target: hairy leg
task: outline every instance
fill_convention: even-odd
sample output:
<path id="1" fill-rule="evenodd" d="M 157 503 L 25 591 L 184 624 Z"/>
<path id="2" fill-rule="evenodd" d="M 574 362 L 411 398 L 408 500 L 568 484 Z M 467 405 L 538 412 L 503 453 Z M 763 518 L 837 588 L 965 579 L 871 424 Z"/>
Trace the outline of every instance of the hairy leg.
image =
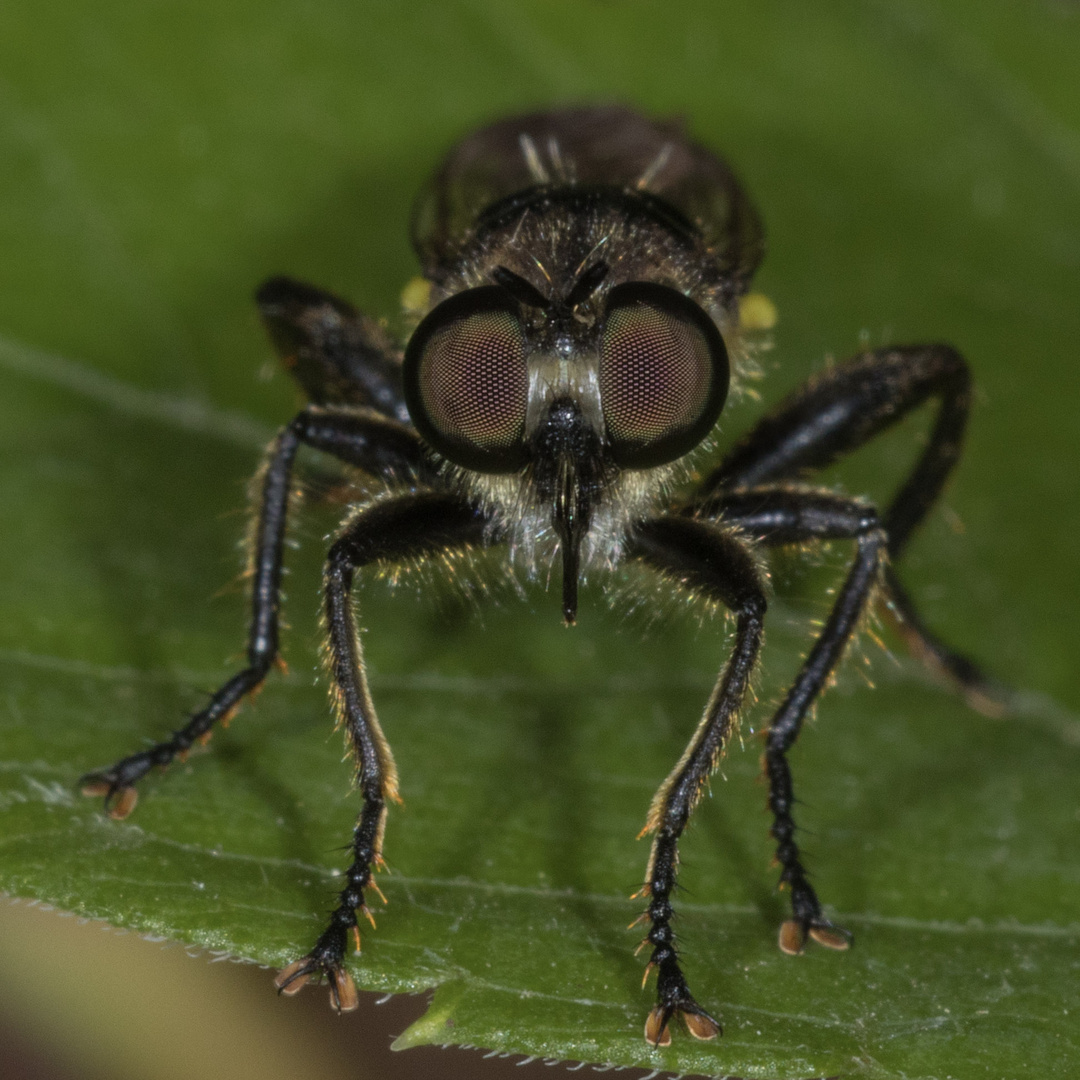
<path id="1" fill-rule="evenodd" d="M 825 625 L 768 729 L 764 764 L 769 785 L 769 804 L 774 820 L 772 834 L 777 843 L 776 857 L 781 869 L 781 885 L 791 890 L 792 917 L 781 925 L 779 943 L 783 952 L 799 953 L 808 937 L 834 950 L 847 948 L 847 936 L 824 917 L 821 904 L 809 881 L 795 838 L 793 783 L 787 755 L 799 735 L 805 717 L 837 665 L 880 581 L 886 557 L 887 537 L 875 510 L 869 504 L 824 491 L 781 486 L 744 489 L 715 500 L 714 509 L 723 520 L 763 543 L 777 545 L 841 539 L 856 540 L 856 555 Z"/>
<path id="2" fill-rule="evenodd" d="M 396 769 L 390 749 L 379 725 L 368 688 L 360 642 L 356 632 L 351 590 L 356 570 L 375 563 L 391 563 L 484 543 L 489 523 L 479 508 L 453 496 L 428 492 L 406 496 L 373 505 L 356 516 L 330 549 L 325 570 L 325 617 L 329 640 L 333 692 L 339 718 L 355 757 L 362 807 L 352 838 L 352 862 L 346 874 L 346 884 L 324 931 L 309 954 L 281 970 L 275 982 L 281 992 L 295 994 L 311 977 L 324 977 L 329 981 L 331 1004 L 341 1012 L 357 1007 L 356 988 L 343 966 L 349 933 L 354 933 L 358 946 L 357 909 L 371 918 L 364 901 L 364 890 L 372 885 L 372 868 L 380 862 L 387 801 L 398 799 Z"/>
<path id="3" fill-rule="evenodd" d="M 855 450 L 917 408 L 934 399 L 939 403 L 938 414 L 925 448 L 882 516 L 892 564 L 897 561 L 914 531 L 936 501 L 960 455 L 971 402 L 971 379 L 967 364 L 957 351 L 942 343 L 881 349 L 863 354 L 816 377 L 786 399 L 731 449 L 703 486 L 695 504 L 703 513 L 725 491 L 807 477 Z M 975 663 L 950 647 L 927 627 L 891 564 L 886 570 L 879 603 L 915 655 L 954 682 L 970 706 L 998 716 L 1006 709 L 1008 692 L 983 674 Z"/>
<path id="4" fill-rule="evenodd" d="M 120 820 L 132 811 L 138 798 L 134 784 L 154 766 L 164 767 L 188 751 L 195 742 L 208 737 L 216 723 L 225 721 L 238 709 L 243 699 L 261 686 L 278 655 L 280 591 L 285 537 L 295 457 L 300 445 L 308 445 L 373 473 L 402 478 L 421 474 L 426 467 L 417 437 L 409 429 L 368 410 L 337 410 L 308 407 L 277 435 L 268 452 L 262 475 L 252 554 L 252 611 L 248 637 L 247 666 L 218 689 L 203 708 L 171 736 L 106 768 L 82 777 L 83 793 L 104 798 L 109 815 Z"/>
<path id="5" fill-rule="evenodd" d="M 383 327 L 375 320 L 359 312 L 347 302 L 319 288 L 284 277 L 275 277 L 261 285 L 255 299 L 269 334 L 286 370 L 299 382 L 309 399 L 316 404 L 344 404 L 369 407 L 404 424 L 410 421 L 402 392 L 401 355 Z"/>
<path id="6" fill-rule="evenodd" d="M 655 969 L 658 975 L 657 1002 L 646 1021 L 645 1038 L 656 1047 L 670 1043 L 669 1020 L 679 1014 L 693 1036 L 704 1040 L 719 1034 L 721 1025 L 697 1004 L 688 987 L 680 965 L 671 922 L 674 913 L 671 898 L 676 878 L 679 839 L 733 731 L 760 648 L 766 603 L 763 584 L 752 554 L 738 537 L 712 524 L 687 518 L 667 517 L 646 521 L 636 531 L 630 554 L 712 602 L 720 602 L 736 613 L 736 635 L 733 653 L 721 673 L 701 721 L 681 759 L 655 795 L 643 833 L 655 834 L 642 894 L 649 897 L 649 906 L 643 917 L 651 923 L 645 942 L 652 946 L 647 973 Z"/>

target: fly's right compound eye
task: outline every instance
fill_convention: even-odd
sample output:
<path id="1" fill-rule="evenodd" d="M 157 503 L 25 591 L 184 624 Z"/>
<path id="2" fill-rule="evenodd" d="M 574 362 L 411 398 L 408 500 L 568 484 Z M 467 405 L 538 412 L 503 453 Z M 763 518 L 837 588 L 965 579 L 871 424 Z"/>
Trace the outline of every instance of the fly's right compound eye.
<path id="1" fill-rule="evenodd" d="M 528 393 L 528 378 L 523 331 L 514 303 L 501 287 L 479 287 L 454 296 L 440 304 L 421 322 L 407 346 L 404 363 L 404 389 L 410 416 L 424 440 L 451 461 L 481 473 L 510 472 L 524 464 L 527 455 L 523 439 Z"/>
<path id="2" fill-rule="evenodd" d="M 697 446 L 717 421 L 729 388 L 729 364 L 726 348 L 717 327 L 701 307 L 675 289 L 649 282 L 629 282 L 611 290 L 600 345 L 599 383 L 602 406 L 612 453 L 617 463 L 628 468 L 647 468 L 672 462 Z"/>

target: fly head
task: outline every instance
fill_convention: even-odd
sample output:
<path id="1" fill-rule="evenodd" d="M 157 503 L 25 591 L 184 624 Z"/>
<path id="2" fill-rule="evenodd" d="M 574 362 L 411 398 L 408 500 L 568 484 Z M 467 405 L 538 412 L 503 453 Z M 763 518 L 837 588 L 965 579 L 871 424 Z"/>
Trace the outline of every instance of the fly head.
<path id="1" fill-rule="evenodd" d="M 618 547 L 633 518 L 646 512 L 675 463 L 697 447 L 716 423 L 727 395 L 730 376 L 727 351 L 718 326 L 699 304 L 674 285 L 654 280 L 622 280 L 618 246 L 612 252 L 616 268 L 605 258 L 582 259 L 580 237 L 567 251 L 577 261 L 571 272 L 541 274 L 534 281 L 500 261 L 486 269 L 486 282 L 452 294 L 436 305 L 417 327 L 405 351 L 404 384 L 410 416 L 423 438 L 495 512 L 510 535 L 544 530 L 558 547 L 562 565 L 563 616 L 574 622 L 583 548 L 602 558 L 604 548 Z M 595 221 L 561 225 L 567 236 L 596 233 Z M 568 261 L 548 259 L 556 270 Z"/>

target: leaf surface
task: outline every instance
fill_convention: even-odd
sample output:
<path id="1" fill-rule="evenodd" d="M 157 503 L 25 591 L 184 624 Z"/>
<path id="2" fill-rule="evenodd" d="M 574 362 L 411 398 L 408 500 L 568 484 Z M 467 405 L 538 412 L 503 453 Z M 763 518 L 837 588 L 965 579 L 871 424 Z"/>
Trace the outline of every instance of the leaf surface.
<path id="1" fill-rule="evenodd" d="M 76 793 L 76 777 L 171 731 L 241 661 L 246 608 L 236 577 L 246 478 L 297 400 L 285 377 L 257 379 L 270 357 L 249 301 L 255 284 L 280 270 L 331 288 L 395 324 L 398 291 L 415 269 L 406 241 L 409 200 L 450 141 L 489 117 L 556 101 L 625 100 L 653 113 L 686 115 L 693 133 L 731 158 L 764 213 L 771 248 L 759 283 L 781 311 L 762 399 L 774 402 L 825 362 L 886 341 L 951 340 L 970 358 L 980 390 L 964 462 L 902 568 L 930 623 L 1022 693 L 1016 716 L 988 721 L 866 635 L 793 754 L 804 842 L 819 891 L 856 940 L 850 953 L 783 957 L 774 944 L 785 901 L 775 893 L 756 739 L 826 609 L 846 552 L 778 561 L 760 696 L 685 840 L 678 929 L 693 989 L 725 1020 L 723 1039 L 650 1051 L 640 1036 L 649 1001 L 629 931 L 647 850 L 635 839 L 652 793 L 692 732 L 726 649 L 726 628 L 647 592 L 641 606 L 666 612 L 655 626 L 606 607 L 602 583 L 591 588 L 575 632 L 559 626 L 557 598 L 536 587 L 473 610 L 444 595 L 366 580 L 359 594 L 374 695 L 401 769 L 405 804 L 389 818 L 385 908 L 351 968 L 362 987 L 399 991 L 438 987 L 430 1010 L 400 1043 L 457 1042 L 540 1056 L 749 1077 L 1065 1076 L 1077 1057 L 1080 734 L 1076 623 L 1079 431 L 1073 382 L 1080 318 L 1080 20 L 1072 4 L 875 3 L 666 6 L 647 3 L 254 4 L 75 5 L 57 0 L 0 13 L 0 560 L 0 886 L 9 893 L 273 965 L 307 950 L 331 901 L 356 806 L 316 672 L 319 559 L 333 519 L 316 513 L 300 525 L 288 583 L 289 667 L 203 754 L 144 783 L 137 813 L 118 824 Z M 884 499 L 914 454 L 924 426 L 914 421 L 828 478 Z M 733 438 L 765 405 L 746 400 L 724 422 Z"/>

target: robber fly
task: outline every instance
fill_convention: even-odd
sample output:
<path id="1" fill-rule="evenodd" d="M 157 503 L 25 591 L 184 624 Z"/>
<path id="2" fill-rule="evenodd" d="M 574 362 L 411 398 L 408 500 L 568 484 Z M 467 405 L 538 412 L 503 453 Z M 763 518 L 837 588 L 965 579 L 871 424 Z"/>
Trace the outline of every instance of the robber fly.
<path id="1" fill-rule="evenodd" d="M 645 566 L 680 592 L 735 614 L 734 645 L 689 745 L 651 802 L 644 832 L 653 836 L 641 897 L 658 997 L 644 1027 L 649 1044 L 667 1045 L 676 1015 L 699 1040 L 719 1035 L 721 1025 L 691 996 L 672 934 L 679 837 L 733 733 L 759 658 L 768 592 L 762 557 L 769 548 L 851 540 L 855 554 L 827 619 L 766 733 L 764 757 L 780 880 L 791 896 L 791 913 L 779 929 L 780 949 L 798 954 L 808 939 L 833 950 L 847 948 L 848 934 L 825 917 L 795 841 L 789 750 L 868 607 L 875 602 L 892 613 L 916 653 L 953 677 L 975 706 L 994 707 L 992 684 L 925 628 L 892 568 L 958 459 L 971 396 L 968 367 L 957 351 L 942 343 L 866 351 L 808 382 L 716 460 L 713 435 L 729 392 L 748 361 L 739 307 L 764 250 L 761 220 L 727 165 L 672 123 L 650 120 L 622 107 L 597 107 L 524 115 L 483 128 L 452 149 L 417 204 L 412 235 L 426 281 L 419 321 L 402 351 L 375 322 L 327 292 L 281 277 L 266 282 L 256 298 L 277 352 L 312 401 L 271 442 L 260 478 L 252 551 L 253 606 L 246 667 L 226 682 L 199 713 L 169 738 L 84 779 L 86 793 L 102 795 L 113 818 L 131 812 L 141 776 L 183 754 L 260 687 L 278 657 L 280 583 L 294 461 L 303 446 L 323 452 L 364 475 L 369 495 L 354 505 L 329 550 L 325 568 L 325 618 L 334 701 L 354 754 L 362 806 L 352 839 L 352 861 L 335 911 L 311 951 L 279 972 L 277 988 L 290 995 L 311 979 L 327 979 L 334 1008 L 355 1009 L 358 993 L 343 961 L 382 853 L 388 803 L 398 800 L 398 774 L 370 695 L 352 606 L 356 572 L 494 547 L 541 581 L 551 565 L 561 568 L 561 618 L 575 622 L 579 586 L 630 563 Z M 886 509 L 809 483 L 809 478 L 932 398 L 938 417 L 913 469 Z"/>

